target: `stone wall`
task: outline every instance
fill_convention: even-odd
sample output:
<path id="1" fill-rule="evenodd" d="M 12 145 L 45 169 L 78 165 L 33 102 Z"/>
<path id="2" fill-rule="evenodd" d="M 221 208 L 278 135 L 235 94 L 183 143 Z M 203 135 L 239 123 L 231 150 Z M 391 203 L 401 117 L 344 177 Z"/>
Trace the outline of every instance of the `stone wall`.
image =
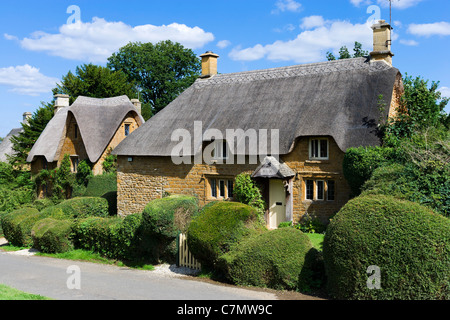
<path id="1" fill-rule="evenodd" d="M 237 175 L 243 172 L 252 172 L 257 168 L 258 164 L 232 165 L 223 164 L 209 165 L 204 164 L 180 165 L 174 165 L 170 157 L 134 157 L 118 156 L 118 212 L 121 216 L 141 212 L 149 201 L 163 197 L 166 193 L 173 194 L 188 194 L 197 196 L 201 206 L 216 199 L 212 198 L 209 189 L 209 179 L 214 177 L 227 179 L 233 179 Z M 332 138 L 329 138 L 329 160 L 309 160 L 309 138 L 302 138 L 297 141 L 294 150 L 281 158 L 287 165 L 297 173 L 293 180 L 293 218 L 295 222 L 299 221 L 303 215 L 307 212 L 325 220 L 338 211 L 349 199 L 350 190 L 342 171 L 342 163 L 344 155 Z M 335 201 L 313 201 L 305 199 L 305 182 L 309 179 L 324 179 L 334 180 L 336 186 Z"/>

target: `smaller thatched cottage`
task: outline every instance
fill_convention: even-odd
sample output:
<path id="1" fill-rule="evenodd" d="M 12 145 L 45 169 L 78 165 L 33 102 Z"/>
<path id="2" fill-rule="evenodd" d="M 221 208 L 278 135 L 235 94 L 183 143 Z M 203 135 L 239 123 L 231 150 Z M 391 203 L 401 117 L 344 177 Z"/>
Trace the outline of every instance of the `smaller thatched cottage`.
<path id="1" fill-rule="evenodd" d="M 69 96 L 60 94 L 55 96 L 55 114 L 42 133 L 29 153 L 27 161 L 31 163 L 31 173 L 37 173 L 43 169 L 53 169 L 59 166 L 66 153 L 71 157 L 71 167 L 73 172 L 77 172 L 77 167 L 80 161 L 87 160 L 93 165 L 93 174 L 100 174 L 104 171 L 102 165 L 106 156 L 125 138 L 145 122 L 140 113 L 140 104 L 138 100 L 131 100 L 126 96 L 101 99 L 79 96 L 71 106 L 69 106 Z"/>
<path id="2" fill-rule="evenodd" d="M 325 220 L 338 211 L 349 199 L 350 190 L 343 173 L 343 159 L 347 148 L 378 145 L 380 141 L 375 132 L 379 120 L 394 115 L 403 89 L 401 73 L 392 66 L 392 54 L 390 50 L 390 25 L 383 21 L 374 26 L 374 51 L 367 57 L 229 74 L 217 74 L 217 55 L 209 52 L 202 55 L 203 75 L 176 99 L 132 134 L 112 152 L 118 156 L 118 214 L 123 215 L 141 212 L 149 201 L 167 194 L 192 194 L 198 196 L 201 206 L 212 201 L 232 199 L 234 178 L 242 172 L 250 173 L 262 186 L 267 206 L 266 221 L 269 228 L 275 228 L 283 221 L 299 221 L 306 213 Z"/>
<path id="3" fill-rule="evenodd" d="M 15 128 L 10 131 L 0 144 L 0 162 L 8 162 L 8 156 L 13 156 L 15 153 L 13 149 L 13 144 L 11 140 L 11 138 L 17 136 L 22 132 L 23 132 L 23 128 L 21 127 L 19 128 Z M 23 122 L 21 123 L 27 123 L 28 119 L 32 116 L 31 112 L 25 112 L 23 115 Z"/>

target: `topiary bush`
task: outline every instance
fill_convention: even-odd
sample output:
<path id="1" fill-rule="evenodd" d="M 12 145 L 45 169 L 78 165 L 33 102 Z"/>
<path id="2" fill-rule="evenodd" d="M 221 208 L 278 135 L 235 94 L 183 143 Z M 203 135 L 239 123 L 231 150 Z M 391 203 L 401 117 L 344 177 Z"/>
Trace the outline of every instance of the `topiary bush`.
<path id="1" fill-rule="evenodd" d="M 324 261 L 328 280 L 327 286 L 330 294 L 337 299 L 444 299 L 450 299 L 450 220 L 419 204 L 382 195 L 372 196 L 368 195 L 356 198 L 347 203 L 333 219 L 327 229 L 323 246 Z M 367 283 L 370 275 L 367 270 L 371 266 L 378 266 L 381 272 L 381 289 L 369 289 Z"/>
<path id="2" fill-rule="evenodd" d="M 169 262 L 174 262 L 176 258 L 176 239 L 179 233 L 185 233 L 190 223 L 193 216 L 196 215 L 199 209 L 198 205 L 198 201 L 194 196 L 180 195 L 173 195 L 160 199 L 156 199 L 148 203 L 144 210 L 142 215 L 143 219 L 143 228 L 150 238 L 155 239 L 154 254 L 154 259 L 159 261 L 160 257 Z"/>
<path id="3" fill-rule="evenodd" d="M 241 203 L 233 202 L 212 202 L 204 207 L 201 211 L 192 221 L 188 228 L 187 235 L 187 240 L 189 248 L 192 253 L 200 262 L 203 266 L 214 269 L 220 256 L 227 252 L 244 238 L 253 234 L 266 231 L 265 224 L 255 208 Z"/>
<path id="4" fill-rule="evenodd" d="M 148 242 L 144 239 L 141 226 L 142 220 L 142 214 L 133 214 L 124 218 L 116 217 L 110 217 L 106 218 L 98 217 L 91 217 L 79 220 L 74 223 L 73 227 L 75 247 L 83 249 L 90 250 L 97 252 L 104 256 L 114 259 L 126 259 L 130 260 L 139 259 L 150 259 L 148 255 L 151 250 L 148 246 Z"/>
<path id="5" fill-rule="evenodd" d="M 66 200 L 55 206 L 62 209 L 64 213 L 74 218 L 99 217 L 109 217 L 109 207 L 108 202 L 106 199 L 98 197 L 80 197 Z"/>
<path id="6" fill-rule="evenodd" d="M 265 287 L 281 290 L 291 290 L 310 291 L 314 285 L 313 269 L 319 252 L 313 248 L 309 238 L 302 232 L 293 228 L 282 228 L 262 233 L 252 237 L 248 237 L 230 251 L 220 257 L 219 262 L 226 271 L 228 279 L 237 285 Z"/>
<path id="7" fill-rule="evenodd" d="M 37 221 L 32 228 L 31 234 L 33 241 L 33 247 L 38 250 L 45 253 L 60 253 L 69 251 L 73 249 L 72 234 L 72 220 L 59 220 L 52 218 L 44 218 L 44 219 Z"/>
<path id="8" fill-rule="evenodd" d="M 34 208 L 22 208 L 2 215 L 1 222 L 4 236 L 8 240 L 10 244 L 20 247 L 24 247 L 31 246 L 33 243 L 31 236 L 31 230 L 35 222 L 37 222 L 40 218 L 40 214 L 38 210 Z"/>
<path id="9" fill-rule="evenodd" d="M 265 202 L 262 197 L 260 189 L 252 179 L 250 174 L 246 173 L 240 173 L 235 179 L 233 190 L 233 198 L 237 201 L 251 206 L 256 208 L 261 215 L 263 215 L 265 210 Z"/>

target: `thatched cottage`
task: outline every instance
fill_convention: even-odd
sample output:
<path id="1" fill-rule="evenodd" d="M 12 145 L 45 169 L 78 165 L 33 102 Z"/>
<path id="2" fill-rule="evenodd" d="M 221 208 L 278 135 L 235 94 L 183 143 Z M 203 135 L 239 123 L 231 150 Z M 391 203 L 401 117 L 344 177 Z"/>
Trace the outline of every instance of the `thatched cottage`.
<path id="1" fill-rule="evenodd" d="M 196 82 L 169 105 L 132 134 L 112 152 L 118 156 L 118 214 L 125 215 L 141 212 L 150 200 L 169 194 L 195 194 L 202 205 L 211 201 L 233 199 L 233 179 L 242 172 L 249 172 L 262 186 L 267 205 L 266 220 L 268 227 L 275 228 L 283 221 L 299 221 L 307 212 L 325 220 L 340 209 L 349 199 L 350 190 L 343 174 L 342 164 L 345 152 L 350 147 L 379 145 L 380 141 L 374 131 L 379 120 L 394 114 L 403 90 L 401 73 L 392 66 L 392 54 L 390 50 L 390 25 L 381 20 L 374 28 L 374 51 L 367 57 L 228 74 L 217 74 L 217 55 L 209 52 L 202 55 L 203 74 Z"/>
<path id="2" fill-rule="evenodd" d="M 19 127 L 21 128 L 15 128 L 10 131 L 0 144 L 0 162 L 7 162 L 9 161 L 8 157 L 15 155 L 15 152 L 13 148 L 13 144 L 11 140 L 13 137 L 17 137 L 22 131 L 23 133 L 23 127 Z M 25 112 L 23 115 L 23 119 L 22 123 L 24 124 L 28 123 L 28 119 L 31 118 L 32 114 L 31 112 Z"/>
<path id="3" fill-rule="evenodd" d="M 46 127 L 32 148 L 26 161 L 31 163 L 31 173 L 36 173 L 43 169 L 53 169 L 60 166 L 65 154 L 69 155 L 71 159 L 71 167 L 73 172 L 77 172 L 77 167 L 80 161 L 87 160 L 93 165 L 93 174 L 101 174 L 103 170 L 102 164 L 106 156 L 125 138 L 145 122 L 140 113 L 140 103 L 136 100 L 131 100 L 126 96 L 100 99 L 80 96 L 69 107 L 69 96 L 58 94 L 55 98 L 55 114 Z"/>

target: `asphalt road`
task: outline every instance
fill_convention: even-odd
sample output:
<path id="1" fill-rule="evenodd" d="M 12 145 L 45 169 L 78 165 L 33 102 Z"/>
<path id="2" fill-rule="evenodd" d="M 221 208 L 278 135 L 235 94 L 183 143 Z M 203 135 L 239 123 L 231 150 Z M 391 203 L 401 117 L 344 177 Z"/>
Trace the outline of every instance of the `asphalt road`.
<path id="1" fill-rule="evenodd" d="M 37 294 L 59 300 L 275 300 L 276 296 L 271 293 L 250 290 L 229 286 L 216 285 L 210 283 L 163 275 L 150 271 L 145 271 L 93 263 L 57 259 L 35 256 L 22 256 L 0 251 L 0 283 L 30 293 Z"/>

